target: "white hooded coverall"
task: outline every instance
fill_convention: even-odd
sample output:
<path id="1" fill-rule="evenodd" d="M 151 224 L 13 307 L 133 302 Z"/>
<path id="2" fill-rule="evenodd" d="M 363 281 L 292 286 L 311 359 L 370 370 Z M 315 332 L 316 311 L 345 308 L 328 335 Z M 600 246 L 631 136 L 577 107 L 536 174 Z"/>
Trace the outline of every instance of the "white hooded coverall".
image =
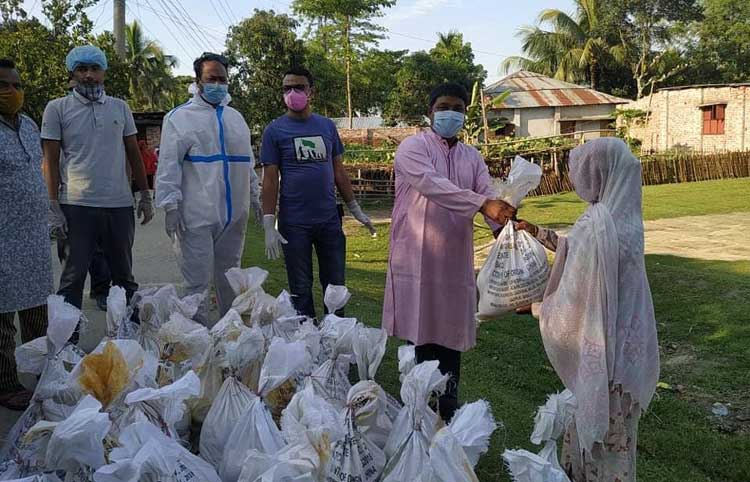
<path id="1" fill-rule="evenodd" d="M 186 285 L 187 294 L 207 291 L 213 276 L 220 312 L 222 317 L 230 307 L 235 296 L 225 277 L 225 272 L 230 268 L 239 266 L 243 247 L 251 200 L 259 195 L 258 181 L 254 169 L 255 160 L 252 152 L 250 131 L 242 115 L 236 110 L 228 106 L 229 96 L 216 108 L 196 93 L 191 100 L 169 112 L 163 120 L 155 190 L 157 207 L 168 209 L 175 206 L 180 210 L 185 229 L 178 237 L 182 255 L 180 266 Z M 204 301 L 195 320 L 205 323 L 207 319 L 208 303 Z"/>

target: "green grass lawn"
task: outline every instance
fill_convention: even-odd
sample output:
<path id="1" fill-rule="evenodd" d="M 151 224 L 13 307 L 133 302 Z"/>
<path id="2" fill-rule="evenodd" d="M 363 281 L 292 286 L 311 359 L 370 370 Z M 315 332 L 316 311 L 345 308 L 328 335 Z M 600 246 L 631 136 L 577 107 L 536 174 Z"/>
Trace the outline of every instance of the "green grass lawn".
<path id="1" fill-rule="evenodd" d="M 669 256 L 648 255 L 646 260 L 656 311 L 662 355 L 662 381 L 668 385 L 658 391 L 648 413 L 642 419 L 639 434 L 638 479 L 647 482 L 750 482 L 750 262 L 703 261 Z M 505 425 L 494 434 L 490 450 L 480 461 L 477 472 L 481 481 L 510 481 L 499 456 L 505 448 L 525 448 L 538 451 L 528 440 L 537 406 L 544 403 L 546 395 L 563 388 L 546 358 L 536 321 L 528 316 L 511 315 L 480 325 L 477 347 L 465 355 L 462 370 L 461 398 L 465 401 L 487 399 L 492 405 L 495 417 Z M 645 219 L 750 211 L 750 179 L 645 187 L 644 192 L 644 215 Z M 363 228 L 348 237 L 347 262 L 347 283 L 353 295 L 346 313 L 374 326 L 379 326 L 388 253 L 388 225 L 379 225 L 379 238 L 370 238 Z M 573 193 L 528 199 L 519 215 L 538 224 L 571 225 L 584 208 Z M 248 231 L 243 266 L 261 266 L 271 272 L 265 288 L 273 294 L 287 287 L 283 263 L 265 261 L 262 231 L 253 224 Z M 398 395 L 396 348 L 400 341 L 389 340 L 389 350 L 377 378 L 388 391 Z M 709 408 L 715 402 L 731 403 L 730 417 L 713 417 Z"/>

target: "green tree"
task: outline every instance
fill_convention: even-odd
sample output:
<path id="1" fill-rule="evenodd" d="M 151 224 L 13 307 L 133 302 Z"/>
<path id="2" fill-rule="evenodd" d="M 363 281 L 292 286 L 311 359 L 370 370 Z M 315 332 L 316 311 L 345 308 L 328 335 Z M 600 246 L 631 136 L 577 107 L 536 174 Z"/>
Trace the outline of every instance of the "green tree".
<path id="1" fill-rule="evenodd" d="M 372 49 L 367 51 L 356 66 L 353 72 L 353 84 L 357 95 L 354 99 L 354 109 L 359 112 L 371 114 L 380 114 L 385 110 L 390 93 L 396 88 L 396 76 L 401 67 L 407 51 L 384 51 Z"/>
<path id="2" fill-rule="evenodd" d="M 593 89 L 598 88 L 600 72 L 618 50 L 618 44 L 608 37 L 602 21 L 605 9 L 602 0 L 575 0 L 576 12 L 573 17 L 557 9 L 545 9 L 538 15 L 538 26 L 525 26 L 520 29 L 519 35 L 522 40 L 522 50 L 526 57 L 518 56 L 508 57 L 501 66 L 506 72 L 515 67 L 536 72 L 569 82 L 588 82 Z M 550 26 L 547 31 L 542 26 Z"/>
<path id="3" fill-rule="evenodd" d="M 65 95 L 69 77 L 64 61 L 70 46 L 69 39 L 56 37 L 51 30 L 43 25 L 36 19 L 5 22 L 0 25 L 0 57 L 14 59 L 25 87 L 25 98 L 24 111 L 39 123 L 48 100 Z"/>
<path id="4" fill-rule="evenodd" d="M 427 52 L 419 51 L 411 54 L 404 59 L 403 64 L 396 75 L 396 87 L 389 96 L 384 115 L 386 119 L 393 123 L 401 121 L 414 125 L 424 125 L 424 117 L 427 113 L 427 106 L 431 89 L 442 77 L 441 67 Z"/>
<path id="5" fill-rule="evenodd" d="M 134 109 L 141 110 L 166 110 L 172 107 L 170 96 L 170 92 L 177 87 L 172 74 L 172 70 L 177 64 L 176 58 L 165 54 L 156 41 L 146 38 L 139 23 L 135 21 L 126 25 L 125 34 L 126 53 L 124 61 L 129 67 L 129 98 Z"/>
<path id="6" fill-rule="evenodd" d="M 463 34 L 455 31 L 451 31 L 447 33 L 438 33 L 438 40 L 435 46 L 430 51 L 430 56 L 440 65 L 443 72 L 443 77 L 448 78 L 463 85 L 468 91 L 472 91 L 474 84 L 481 83 L 486 79 L 487 74 L 486 70 L 479 64 L 475 64 L 475 57 L 470 43 L 463 40 Z"/>
<path id="7" fill-rule="evenodd" d="M 333 43 L 341 46 L 341 57 L 343 61 L 346 84 L 347 114 L 350 119 L 350 129 L 352 124 L 353 107 L 352 94 L 352 66 L 358 56 L 368 46 L 382 37 L 383 28 L 372 23 L 371 19 L 383 15 L 382 10 L 395 4 L 395 0 L 295 0 L 292 5 L 295 13 L 303 16 L 323 29 L 322 34 L 327 37 L 326 46 L 332 49 Z"/>
<path id="8" fill-rule="evenodd" d="M 704 20 L 695 26 L 693 30 L 698 39 L 697 43 L 690 47 L 687 57 L 691 59 L 697 68 L 694 73 L 700 75 L 693 81 L 700 82 L 713 82 L 724 83 L 747 82 L 750 77 L 750 2 L 734 0 L 704 0 Z"/>
<path id="9" fill-rule="evenodd" d="M 231 27 L 228 35 L 226 53 L 232 66 L 230 70 L 230 89 L 233 99 L 233 105 L 242 112 L 254 133 L 259 133 L 272 120 L 284 113 L 281 85 L 283 74 L 289 67 L 303 63 L 305 58 L 303 42 L 295 34 L 298 23 L 286 14 L 277 14 L 272 10 L 255 10 L 252 17 L 243 20 L 238 24 Z"/>
<path id="10" fill-rule="evenodd" d="M 612 50 L 617 61 L 626 66 L 631 73 L 635 87 L 635 98 L 641 98 L 658 83 L 665 81 L 687 66 L 687 62 L 681 58 L 681 51 L 675 44 L 674 34 L 676 25 L 697 20 L 701 18 L 701 9 L 696 0 L 615 0 L 608 4 L 606 15 L 609 19 L 608 30 L 618 35 L 620 44 Z"/>
<path id="11" fill-rule="evenodd" d="M 108 67 L 105 79 L 105 86 L 107 95 L 122 99 L 129 101 L 131 108 L 135 109 L 138 107 L 129 99 L 130 93 L 130 88 L 131 68 L 125 59 L 119 57 L 116 52 L 114 35 L 110 31 L 105 31 L 93 39 L 92 43 L 100 48 L 106 55 L 108 62 Z"/>
<path id="12" fill-rule="evenodd" d="M 345 115 L 347 106 L 344 66 L 339 62 L 335 60 L 336 55 L 331 53 L 332 48 L 329 43 L 329 39 L 324 33 L 326 29 L 324 28 L 305 42 L 305 64 L 314 77 L 315 91 L 312 101 L 315 108 L 325 116 L 339 117 Z"/>
<path id="13" fill-rule="evenodd" d="M 474 63 L 474 55 L 470 44 L 464 42 L 461 34 L 453 32 L 446 34 L 438 34 L 438 40 L 434 48 L 428 53 L 422 51 L 413 53 L 405 57 L 399 70 L 395 76 L 395 86 L 389 96 L 384 115 L 391 123 L 401 121 L 413 124 L 423 124 L 430 92 L 438 83 L 451 82 L 462 84 L 470 93 L 476 83 L 481 85 L 487 74 L 483 67 Z"/>

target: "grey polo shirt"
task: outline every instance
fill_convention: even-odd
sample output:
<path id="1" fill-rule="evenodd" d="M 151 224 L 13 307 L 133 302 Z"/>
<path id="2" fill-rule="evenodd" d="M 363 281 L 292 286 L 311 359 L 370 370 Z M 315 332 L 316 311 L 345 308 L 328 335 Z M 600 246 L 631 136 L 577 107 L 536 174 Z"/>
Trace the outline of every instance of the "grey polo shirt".
<path id="1" fill-rule="evenodd" d="M 59 203 L 64 204 L 109 208 L 133 206 L 133 198 L 126 166 L 127 162 L 123 138 L 138 133 L 129 105 L 122 100 L 104 95 L 98 101 L 91 101 L 74 91 L 71 95 L 53 100 L 47 104 L 43 116 L 41 131 L 41 139 L 56 140 L 61 142 Z"/>

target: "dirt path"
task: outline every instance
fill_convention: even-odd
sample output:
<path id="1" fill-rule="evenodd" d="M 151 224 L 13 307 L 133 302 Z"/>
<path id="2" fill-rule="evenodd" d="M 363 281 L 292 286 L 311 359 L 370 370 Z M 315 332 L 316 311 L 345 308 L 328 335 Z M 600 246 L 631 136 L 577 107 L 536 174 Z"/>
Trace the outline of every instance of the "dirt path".
<path id="1" fill-rule="evenodd" d="M 646 254 L 664 254 L 690 258 L 729 261 L 750 260 L 750 211 L 719 215 L 691 216 L 648 221 L 644 222 L 646 249 Z M 493 243 L 484 243 L 476 248 L 475 262 L 480 267 Z M 384 210 L 370 214 L 374 222 L 379 223 L 390 222 L 390 213 Z M 345 224 L 348 231 L 356 226 L 356 220 L 347 216 Z M 563 228 L 561 234 L 567 231 Z"/>
<path id="2" fill-rule="evenodd" d="M 750 260 L 750 212 L 718 215 L 694 216 L 662 219 L 644 222 L 646 254 L 661 254 L 709 260 L 730 261 Z M 475 249 L 475 263 L 480 267 L 493 243 L 484 243 Z M 569 228 L 558 231 L 563 235 Z"/>

